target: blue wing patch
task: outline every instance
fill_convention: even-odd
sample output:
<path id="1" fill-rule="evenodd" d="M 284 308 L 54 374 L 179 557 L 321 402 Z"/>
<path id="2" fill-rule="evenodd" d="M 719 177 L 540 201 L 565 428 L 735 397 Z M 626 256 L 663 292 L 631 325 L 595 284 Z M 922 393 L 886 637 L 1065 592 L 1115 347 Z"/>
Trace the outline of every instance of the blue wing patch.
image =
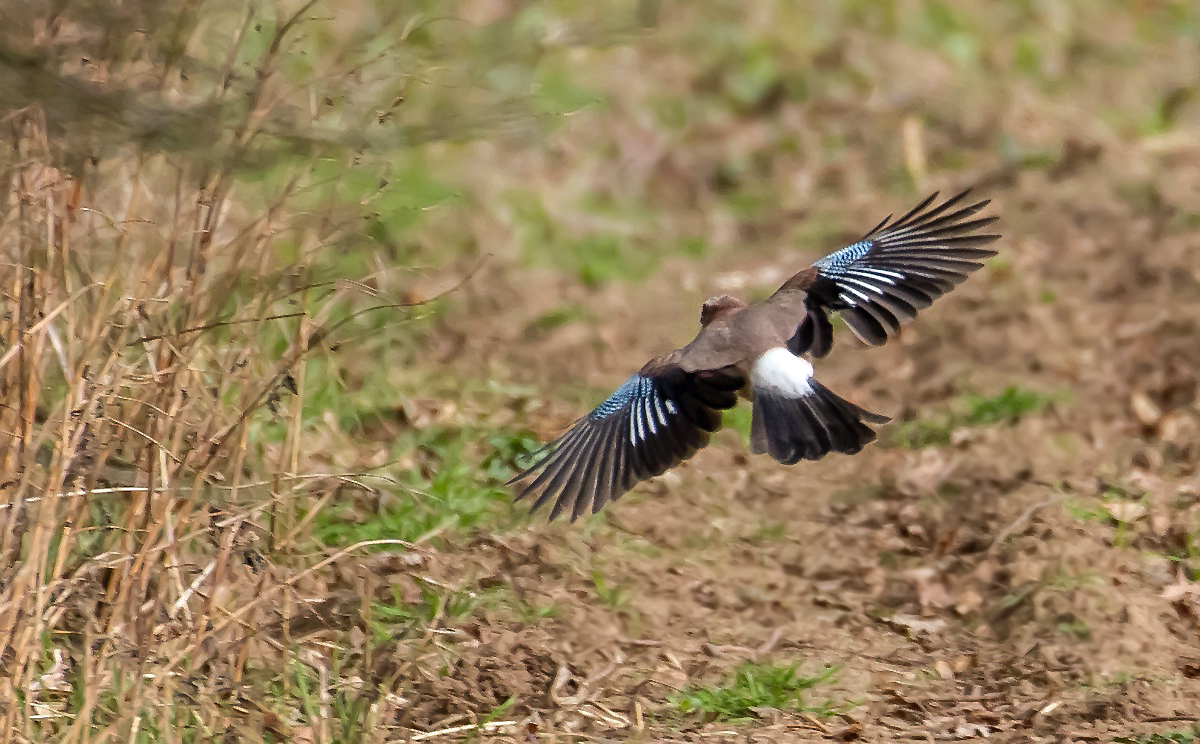
<path id="1" fill-rule="evenodd" d="M 873 240 L 863 240 L 841 249 L 813 263 L 823 274 L 836 276 L 842 274 L 848 267 L 868 254 L 875 244 Z"/>
<path id="2" fill-rule="evenodd" d="M 871 265 L 868 255 L 880 245 L 876 240 L 863 240 L 844 248 L 814 263 L 822 275 L 836 282 L 840 290 L 839 299 L 850 307 L 854 307 L 860 302 L 869 302 L 881 295 L 887 294 L 886 288 L 906 279 L 905 273 Z"/>
<path id="3" fill-rule="evenodd" d="M 652 379 L 636 374 L 623 383 L 607 400 L 602 403 L 588 416 L 593 423 L 629 411 L 629 443 L 636 446 L 658 432 L 660 427 L 667 427 L 670 419 L 678 410 L 674 402 L 664 397 L 657 388 Z"/>
<path id="4" fill-rule="evenodd" d="M 590 418 L 594 421 L 609 417 L 617 413 L 633 401 L 656 395 L 652 379 L 636 374 L 629 378 L 606 400 L 602 403 L 590 414 Z"/>

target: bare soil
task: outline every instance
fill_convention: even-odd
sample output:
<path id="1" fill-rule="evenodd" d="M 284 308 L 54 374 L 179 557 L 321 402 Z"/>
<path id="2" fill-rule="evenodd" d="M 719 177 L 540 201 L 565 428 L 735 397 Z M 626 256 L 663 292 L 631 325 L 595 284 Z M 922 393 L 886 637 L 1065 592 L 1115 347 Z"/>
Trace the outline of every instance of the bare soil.
<path id="1" fill-rule="evenodd" d="M 1200 597 L 1179 556 L 1199 525 L 1200 495 L 1196 479 L 1200 293 L 1196 238 L 1167 194 L 1136 206 L 1111 189 L 1104 157 L 1070 175 L 980 174 L 1003 222 L 1002 259 L 953 292 L 884 349 L 864 349 L 845 331 L 817 373 L 828 386 L 865 406 L 910 420 L 942 416 L 964 390 L 995 394 L 1011 384 L 1049 396 L 1052 404 L 1013 423 L 955 430 L 948 445 L 909 450 L 887 437 L 861 454 L 787 468 L 748 454 L 739 436 L 728 430 L 689 464 L 638 490 L 590 523 L 543 525 L 426 555 L 420 574 L 474 590 L 505 583 L 527 604 L 557 606 L 554 617 L 522 622 L 492 611 L 444 636 L 455 660 L 418 686 L 407 723 L 429 730 L 484 716 L 513 695 L 519 702 L 503 718 L 524 721 L 512 739 L 577 732 L 599 737 L 692 741 L 967 739 L 986 736 L 999 741 L 1085 741 L 1187 728 L 1200 708 Z M 622 284 L 585 295 L 593 321 L 533 336 L 517 332 L 545 305 L 584 294 L 517 270 L 471 289 L 473 303 L 490 311 L 450 321 L 453 330 L 471 340 L 462 356 L 543 385 L 575 376 L 602 389 L 689 333 L 697 293 L 679 289 L 688 282 L 706 292 L 729 280 L 717 267 L 694 264 L 685 283 L 669 266 L 643 284 Z M 760 720 L 735 725 L 678 718 L 667 698 L 685 686 L 717 683 L 746 659 L 800 662 L 805 672 L 838 666 L 835 682 L 812 693 L 847 704 L 845 714 L 826 719 L 763 710 Z M 772 256 L 729 257 L 740 271 L 780 276 L 836 245 L 805 246 Z M 546 404 L 524 413 L 549 438 L 590 402 Z M 1191 150 L 1168 168 L 1196 194 L 1200 162 Z M 885 196 L 858 209 L 862 226 L 906 204 Z M 510 304 L 505 284 L 540 283 L 536 301 Z"/>

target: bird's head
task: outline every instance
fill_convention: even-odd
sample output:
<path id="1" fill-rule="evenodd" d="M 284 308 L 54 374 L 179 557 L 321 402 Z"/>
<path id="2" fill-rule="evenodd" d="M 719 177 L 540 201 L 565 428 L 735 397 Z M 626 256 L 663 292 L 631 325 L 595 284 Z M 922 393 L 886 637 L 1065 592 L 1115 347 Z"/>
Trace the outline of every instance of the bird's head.
<path id="1" fill-rule="evenodd" d="M 746 307 L 746 303 L 739 299 L 728 295 L 722 295 L 710 298 L 704 302 L 701 312 L 701 324 L 704 328 L 714 321 L 731 313 Z"/>

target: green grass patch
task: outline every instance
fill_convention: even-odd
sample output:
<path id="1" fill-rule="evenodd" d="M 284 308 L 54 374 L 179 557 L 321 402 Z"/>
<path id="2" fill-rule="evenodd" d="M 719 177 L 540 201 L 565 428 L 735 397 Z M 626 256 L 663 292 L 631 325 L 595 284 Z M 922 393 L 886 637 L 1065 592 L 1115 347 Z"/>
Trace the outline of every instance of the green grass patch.
<path id="1" fill-rule="evenodd" d="M 945 415 L 904 422 L 894 428 L 889 438 L 891 445 L 914 449 L 950 444 L 953 431 L 962 428 L 972 428 L 990 426 L 1003 423 L 1014 424 L 1026 416 L 1040 412 L 1057 399 L 1012 385 L 997 396 L 966 395 L 953 402 L 949 412 Z"/>
<path id="2" fill-rule="evenodd" d="M 324 685 L 319 671 L 294 659 L 288 661 L 289 684 L 285 687 L 280 679 L 274 684 L 274 692 L 282 708 L 293 710 L 303 723 L 313 727 L 328 726 L 332 741 L 348 742 L 365 740 L 371 728 L 371 707 L 379 693 L 364 684 L 350 684 L 346 678 L 349 674 L 342 654 L 334 654 L 327 681 Z"/>
<path id="3" fill-rule="evenodd" d="M 371 629 L 376 643 L 385 646 L 414 632 L 419 633 L 436 620 L 449 625 L 460 625 L 483 613 L 491 613 L 503 619 L 527 624 L 555 616 L 559 610 L 558 604 L 531 601 L 517 595 L 508 583 L 488 587 L 453 589 L 423 581 L 420 586 L 420 598 L 415 601 L 406 601 L 398 587 L 393 586 L 391 600 L 374 602 L 371 611 Z"/>
<path id="4" fill-rule="evenodd" d="M 1083 641 L 1090 640 L 1092 633 L 1090 626 L 1085 620 L 1077 618 L 1074 618 L 1057 623 L 1057 628 L 1059 632 L 1070 637 L 1075 640 Z"/>
<path id="5" fill-rule="evenodd" d="M 954 428 L 949 420 L 939 419 L 919 419 L 901 423 L 894 429 L 886 441 L 896 446 L 914 450 L 932 446 L 949 445 Z"/>
<path id="6" fill-rule="evenodd" d="M 389 538 L 416 541 L 434 535 L 452 535 L 483 525 L 502 527 L 505 515 L 516 521 L 518 510 L 508 506 L 513 494 L 505 484 L 515 471 L 517 461 L 539 448 L 541 443 L 530 431 L 491 431 L 483 427 L 460 427 L 444 426 L 405 434 L 395 447 L 417 463 L 417 468 L 395 468 L 394 474 L 399 487 L 382 495 L 377 509 L 367 508 L 351 499 L 322 511 L 314 520 L 316 538 L 326 545 L 345 545 L 363 541 Z M 490 452 L 481 461 L 473 455 L 476 443 L 486 443 Z"/>
<path id="7" fill-rule="evenodd" d="M 1083 522 L 1101 522 L 1106 521 L 1111 518 L 1109 512 L 1097 504 L 1072 500 L 1063 501 L 1063 508 L 1073 519 Z"/>
<path id="8" fill-rule="evenodd" d="M 618 585 L 609 582 L 598 569 L 592 572 L 592 581 L 598 597 L 607 606 L 615 610 L 622 610 L 628 608 L 630 604 L 630 597 L 627 591 Z"/>
<path id="9" fill-rule="evenodd" d="M 1193 581 L 1200 580 L 1200 529 L 1181 534 L 1178 544 L 1169 545 L 1163 553 L 1168 559 L 1181 567 L 1188 578 Z"/>
<path id="10" fill-rule="evenodd" d="M 1050 403 L 1050 399 L 1037 392 L 1025 390 L 1010 385 L 1001 395 L 995 397 L 979 396 L 971 396 L 966 399 L 967 412 L 962 423 L 969 426 L 983 426 L 1005 422 L 1014 423 L 1027 414 L 1039 412 Z"/>
<path id="11" fill-rule="evenodd" d="M 588 311 L 582 306 L 576 303 L 570 303 L 550 310 L 542 314 L 528 325 L 525 329 L 526 336 L 539 336 L 554 330 L 588 318 Z"/>
<path id="12" fill-rule="evenodd" d="M 572 216 L 575 226 L 565 225 L 562 217 L 549 212 L 541 198 L 534 195 L 517 193 L 510 196 L 526 262 L 535 265 L 548 265 L 564 273 L 574 275 L 586 286 L 595 287 L 616 281 L 633 281 L 646 278 L 658 267 L 663 253 L 652 246 L 653 238 L 645 224 L 647 216 L 638 214 L 633 205 L 601 204 L 578 205 L 578 212 Z"/>
<path id="13" fill-rule="evenodd" d="M 1096 523 L 1110 527 L 1112 546 L 1119 548 L 1132 548 L 1138 544 L 1140 536 L 1144 536 L 1143 519 L 1151 512 L 1151 504 L 1147 494 L 1143 491 L 1114 484 L 1107 484 L 1098 498 L 1069 499 L 1062 502 L 1062 509 L 1076 521 Z M 1173 530 L 1165 540 L 1151 542 L 1155 547 L 1146 552 L 1160 555 L 1178 566 L 1189 580 L 1197 580 L 1200 576 L 1200 530 Z M 1189 503 L 1185 500 L 1174 505 L 1175 509 L 1181 512 L 1189 508 Z"/>
<path id="14" fill-rule="evenodd" d="M 748 405 L 740 405 L 723 412 L 723 426 L 738 432 L 747 446 L 749 446 L 751 437 L 752 415 L 752 406 Z"/>
<path id="15" fill-rule="evenodd" d="M 1170 732 L 1131 736 L 1120 736 L 1113 739 L 1120 744 L 1196 744 L 1200 739 L 1200 725 L 1193 725 L 1190 729 Z"/>
<path id="16" fill-rule="evenodd" d="M 809 705 L 803 697 L 806 692 L 831 679 L 836 671 L 836 667 L 827 667 L 815 675 L 807 676 L 799 673 L 797 664 L 786 666 L 771 664 L 759 664 L 747 662 L 736 668 L 731 679 L 718 686 L 689 688 L 672 697 L 672 702 L 685 714 L 700 713 L 719 721 L 746 720 L 755 714 L 755 709 L 768 708 L 791 712 L 815 712 L 819 714 L 831 714 L 836 708 L 829 701 L 816 706 Z"/>
<path id="17" fill-rule="evenodd" d="M 396 632 L 402 633 L 406 627 L 423 627 L 440 618 L 453 624 L 463 622 L 473 615 L 485 602 L 486 592 L 475 592 L 465 589 L 450 589 L 427 582 L 420 582 L 420 600 L 406 601 L 396 586 L 392 586 L 392 600 L 388 602 L 376 602 L 372 608 L 372 621 L 377 638 L 382 639 L 393 637 Z"/>
<path id="18" fill-rule="evenodd" d="M 788 523 L 775 520 L 768 520 L 743 538 L 747 543 L 757 546 L 761 546 L 786 540 L 788 535 Z"/>

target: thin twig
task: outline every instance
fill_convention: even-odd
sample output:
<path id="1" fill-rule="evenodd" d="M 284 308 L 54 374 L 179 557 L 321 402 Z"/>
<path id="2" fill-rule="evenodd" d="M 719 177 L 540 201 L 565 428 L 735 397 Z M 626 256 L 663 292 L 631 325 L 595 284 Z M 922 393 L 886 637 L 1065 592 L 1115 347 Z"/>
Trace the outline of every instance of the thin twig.
<path id="1" fill-rule="evenodd" d="M 170 332 L 146 336 L 127 342 L 126 346 L 132 346 L 136 344 L 177 337 L 186 334 L 201 332 L 234 325 L 298 317 L 305 315 L 304 311 L 272 315 L 259 318 L 253 318 L 237 320 L 220 321 Z"/>
<path id="2" fill-rule="evenodd" d="M 1055 502 L 1057 498 L 1051 498 L 1036 503 L 1027 508 L 1022 514 L 1007 527 L 999 533 L 988 548 L 988 553 L 992 553 L 998 549 L 1004 542 L 1010 536 L 1025 528 L 1028 523 L 1039 510 Z"/>
<path id="3" fill-rule="evenodd" d="M 48 325 L 72 303 L 81 296 L 97 286 L 104 286 L 97 281 L 83 287 L 64 300 L 37 323 L 24 332 L 21 338 L 8 349 L 4 356 L 0 358 L 0 371 L 4 368 L 17 354 L 24 347 L 26 338 L 32 337 Z"/>
<path id="4" fill-rule="evenodd" d="M 503 728 L 517 726 L 521 723 L 518 721 L 499 721 L 479 724 L 465 724 L 435 731 L 424 732 L 410 737 L 409 741 L 424 741 L 461 732 L 476 730 L 477 731 L 491 731 Z"/>

